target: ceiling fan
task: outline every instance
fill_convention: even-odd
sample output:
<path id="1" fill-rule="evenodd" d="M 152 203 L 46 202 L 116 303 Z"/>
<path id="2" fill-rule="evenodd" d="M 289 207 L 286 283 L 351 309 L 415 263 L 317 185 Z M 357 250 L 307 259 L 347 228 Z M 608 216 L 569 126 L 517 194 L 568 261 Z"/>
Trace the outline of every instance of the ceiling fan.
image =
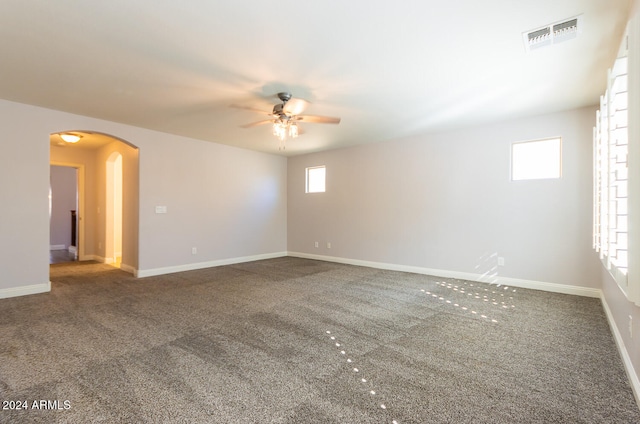
<path id="1" fill-rule="evenodd" d="M 285 142 L 287 137 L 295 138 L 304 131 L 297 125 L 301 122 L 308 123 L 339 124 L 341 118 L 309 115 L 300 115 L 309 103 L 303 99 L 293 98 L 291 93 L 287 92 L 281 92 L 276 95 L 283 102 L 273 106 L 272 112 L 266 112 L 258 109 L 238 106 L 233 106 L 254 111 L 265 114 L 271 118 L 243 125 L 240 127 L 248 128 L 271 123 L 273 127 L 273 133 L 280 141 L 279 150 L 285 149 Z"/>

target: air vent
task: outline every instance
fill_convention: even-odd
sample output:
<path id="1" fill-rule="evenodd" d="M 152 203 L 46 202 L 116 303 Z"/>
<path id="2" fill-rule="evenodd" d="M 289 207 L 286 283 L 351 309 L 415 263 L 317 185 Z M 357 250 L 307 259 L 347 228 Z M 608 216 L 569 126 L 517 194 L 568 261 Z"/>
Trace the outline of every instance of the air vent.
<path id="1" fill-rule="evenodd" d="M 555 44 L 575 38 L 582 32 L 582 22 L 583 14 L 574 18 L 552 24 L 527 32 L 523 33 L 523 39 L 526 51 L 528 51 Z"/>

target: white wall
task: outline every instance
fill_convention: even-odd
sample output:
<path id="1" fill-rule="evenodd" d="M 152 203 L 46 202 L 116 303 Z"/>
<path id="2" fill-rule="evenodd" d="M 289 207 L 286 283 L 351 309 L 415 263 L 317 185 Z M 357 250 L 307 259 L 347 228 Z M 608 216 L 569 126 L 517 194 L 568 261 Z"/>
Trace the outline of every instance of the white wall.
<path id="1" fill-rule="evenodd" d="M 49 180 L 49 132 L 40 112 L 28 118 L 28 108 L 0 100 L 0 127 L 4 128 L 0 135 L 0 143 L 2 150 L 0 157 L 0 200 L 3 204 L 0 208 L 0 249 L 0 290 L 4 289 L 5 296 L 24 294 L 31 292 L 46 290 L 48 286 L 49 223 L 48 208 Z"/>
<path id="2" fill-rule="evenodd" d="M 140 237 L 146 249 L 140 251 L 140 269 L 147 273 L 164 268 L 172 268 L 191 263 L 206 263 L 212 261 L 280 252 L 286 255 L 286 158 L 157 133 L 152 148 L 141 148 L 140 157 L 141 174 Z M 167 214 L 155 214 L 155 206 L 167 206 Z M 198 250 L 196 255 L 191 254 L 194 247 Z"/>
<path id="3" fill-rule="evenodd" d="M 291 252 L 422 268 L 467 274 L 484 274 L 530 281 L 599 289 L 599 263 L 591 249 L 592 131 L 595 108 L 583 109 L 456 131 L 295 157 L 289 160 L 288 191 L 288 247 Z M 510 147 L 513 142 L 559 136 L 563 139 L 563 174 L 560 180 L 510 181 Z M 305 194 L 305 166 L 327 165 L 327 193 Z M 496 268 L 498 255 L 505 258 L 505 266 Z M 320 248 L 314 248 L 314 241 L 320 241 Z"/>
<path id="4" fill-rule="evenodd" d="M 68 248 L 73 242 L 71 235 L 71 210 L 77 210 L 77 184 L 76 169 L 68 167 L 56 166 L 51 166 L 50 171 L 51 190 L 52 196 L 51 203 L 50 234 L 50 245 L 64 249 Z"/>
<path id="5" fill-rule="evenodd" d="M 0 139 L 3 149 L 0 161 L 0 200 L 0 239 L 12 241 L 0 244 L 0 297 L 4 297 L 48 290 L 49 217 L 48 212 L 50 133 L 72 129 L 94 131 L 112 135 L 128 141 L 139 148 L 139 208 L 138 270 L 150 273 L 158 271 L 165 272 L 243 258 L 283 254 L 286 250 L 286 158 L 205 142 L 77 115 L 0 100 L 0 125 L 3 129 Z M 168 206 L 168 213 L 160 216 L 154 213 L 154 205 Z M 191 255 L 191 247 L 198 247 L 198 255 Z"/>

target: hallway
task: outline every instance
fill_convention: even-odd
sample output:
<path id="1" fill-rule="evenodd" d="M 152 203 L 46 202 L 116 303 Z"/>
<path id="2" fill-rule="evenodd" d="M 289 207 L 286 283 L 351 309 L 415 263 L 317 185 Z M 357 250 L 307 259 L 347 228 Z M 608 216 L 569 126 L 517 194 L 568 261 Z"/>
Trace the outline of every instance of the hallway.
<path id="1" fill-rule="evenodd" d="M 75 255 L 67 250 L 50 250 L 49 260 L 49 264 L 54 264 L 70 262 L 76 261 Z"/>

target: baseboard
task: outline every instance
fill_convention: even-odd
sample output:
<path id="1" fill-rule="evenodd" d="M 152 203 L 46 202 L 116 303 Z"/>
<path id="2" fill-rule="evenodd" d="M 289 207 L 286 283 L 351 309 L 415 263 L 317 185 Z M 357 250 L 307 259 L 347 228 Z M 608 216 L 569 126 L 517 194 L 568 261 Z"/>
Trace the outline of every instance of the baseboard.
<path id="1" fill-rule="evenodd" d="M 121 262 L 120 268 L 121 270 L 134 275 L 135 277 L 137 273 L 137 272 L 136 268 L 126 264 L 122 264 Z"/>
<path id="2" fill-rule="evenodd" d="M 452 278 L 494 284 L 504 286 L 508 286 L 538 290 L 596 298 L 601 298 L 601 291 L 597 289 L 553 283 L 528 280 L 497 276 L 492 276 L 488 277 L 483 274 L 479 274 L 411 266 L 368 261 L 296 252 L 287 252 L 289 256 L 333 262 L 373 268 L 430 275 L 446 278 Z"/>
<path id="3" fill-rule="evenodd" d="M 116 262 L 111 258 L 106 258 L 101 256 L 95 255 L 85 255 L 79 260 L 84 261 L 89 261 L 89 260 L 98 262 L 106 264 L 112 264 Z M 135 276 L 137 276 L 137 271 L 135 267 L 125 264 L 121 263 L 119 268 L 122 270 Z"/>
<path id="4" fill-rule="evenodd" d="M 219 260 L 189 264 L 174 266 L 141 270 L 137 270 L 134 275 L 141 278 L 180 272 L 220 266 L 254 261 L 288 256 L 286 252 L 277 252 L 275 253 L 263 254 L 241 257 L 231 258 Z"/>
<path id="5" fill-rule="evenodd" d="M 56 245 L 50 245 L 50 250 L 65 250 L 67 249 L 66 245 L 62 244 L 58 244 Z"/>
<path id="6" fill-rule="evenodd" d="M 607 303 L 604 295 L 600 297 L 608 322 L 621 357 L 633 392 L 638 406 L 640 406 L 640 380 L 636 372 L 619 330 L 617 326 L 612 313 Z"/>
<path id="7" fill-rule="evenodd" d="M 86 255 L 80 260 L 91 260 L 106 264 L 111 264 L 115 262 L 116 261 L 112 258 L 108 257 L 104 257 L 97 255 Z"/>
<path id="8" fill-rule="evenodd" d="M 80 257 L 79 256 L 79 261 L 92 261 L 103 262 L 104 260 L 105 259 L 101 257 L 96 255 L 84 255 Z"/>
<path id="9" fill-rule="evenodd" d="M 50 292 L 51 290 L 51 281 L 41 284 L 37 284 L 25 286 L 4 289 L 0 289 L 0 299 L 7 298 L 36 294 Z"/>

